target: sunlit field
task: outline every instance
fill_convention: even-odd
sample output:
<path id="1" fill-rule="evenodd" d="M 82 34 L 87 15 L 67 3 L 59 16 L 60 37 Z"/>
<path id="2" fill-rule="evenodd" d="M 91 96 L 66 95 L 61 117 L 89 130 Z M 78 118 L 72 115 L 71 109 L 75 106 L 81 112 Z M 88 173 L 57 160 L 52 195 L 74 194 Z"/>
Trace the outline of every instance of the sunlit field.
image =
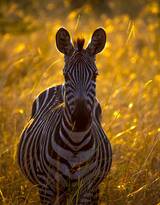
<path id="1" fill-rule="evenodd" d="M 1 5 L 0 11 L 0 17 L 3 16 L 0 21 L 0 204 L 5 205 L 38 205 L 39 203 L 37 188 L 28 182 L 21 173 L 17 164 L 16 152 L 21 133 L 30 116 L 32 103 L 35 97 L 42 91 L 51 86 L 63 83 L 63 68 L 64 64 L 63 55 L 58 52 L 55 43 L 55 35 L 59 27 L 63 26 L 67 28 L 74 39 L 78 37 L 85 37 L 85 48 L 93 32 L 98 27 L 103 27 L 107 33 L 107 43 L 103 52 L 97 55 L 97 66 L 99 70 L 99 75 L 97 79 L 97 97 L 101 104 L 103 113 L 102 124 L 112 145 L 113 151 L 113 161 L 111 171 L 101 185 L 100 200 L 100 205 L 160 205 L 160 17 L 158 4 L 154 3 L 147 4 L 136 18 L 131 18 L 126 14 L 121 14 L 110 17 L 104 14 L 96 16 L 93 12 L 91 5 L 86 5 L 80 10 L 70 10 L 65 16 L 60 9 L 51 15 L 51 10 L 54 9 L 54 4 L 50 3 L 46 4 L 46 10 L 39 10 L 39 15 L 34 15 L 34 9 L 31 13 L 26 13 L 15 3 L 9 4 L 8 7 Z"/>

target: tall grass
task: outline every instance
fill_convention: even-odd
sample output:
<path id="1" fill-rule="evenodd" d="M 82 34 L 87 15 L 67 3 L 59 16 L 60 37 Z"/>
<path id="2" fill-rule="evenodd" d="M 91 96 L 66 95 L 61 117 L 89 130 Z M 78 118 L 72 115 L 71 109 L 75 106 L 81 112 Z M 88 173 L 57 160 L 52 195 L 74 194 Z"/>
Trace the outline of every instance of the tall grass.
<path id="1" fill-rule="evenodd" d="M 97 81 L 97 96 L 102 106 L 103 114 L 102 124 L 111 142 L 113 149 L 113 161 L 112 168 L 108 176 L 101 185 L 101 192 L 100 203 L 110 205 L 158 205 L 160 202 L 160 106 L 160 60 L 157 48 L 158 41 L 157 32 L 160 29 L 157 18 L 150 16 L 155 10 L 149 8 L 145 8 L 140 17 L 133 22 L 126 16 L 121 16 L 110 19 L 103 15 L 98 20 L 92 16 L 80 15 L 74 11 L 69 14 L 66 19 L 44 17 L 31 21 L 38 28 L 29 33 L 25 32 L 22 34 L 14 34 L 9 32 L 0 36 L 0 148 L 0 204 L 6 205 L 39 204 L 39 201 L 36 187 L 32 185 L 22 176 L 17 165 L 16 152 L 17 146 L 22 130 L 30 116 L 32 103 L 38 93 L 50 86 L 61 84 L 63 81 L 62 69 L 64 64 L 62 55 L 56 50 L 55 43 L 55 34 L 58 28 L 63 25 L 70 31 L 74 38 L 83 34 L 86 40 L 86 45 L 92 33 L 97 27 L 102 26 L 106 29 L 107 35 L 107 44 L 105 50 L 101 54 L 97 56 L 97 66 L 99 69 L 99 75 Z M 23 18 L 33 18 L 27 16 Z"/>

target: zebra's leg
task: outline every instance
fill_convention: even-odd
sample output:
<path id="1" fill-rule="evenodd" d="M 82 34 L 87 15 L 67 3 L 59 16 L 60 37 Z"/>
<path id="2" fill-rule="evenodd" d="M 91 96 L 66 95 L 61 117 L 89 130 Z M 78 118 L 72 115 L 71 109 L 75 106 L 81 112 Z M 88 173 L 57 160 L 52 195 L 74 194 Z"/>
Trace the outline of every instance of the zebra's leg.
<path id="1" fill-rule="evenodd" d="M 54 201 L 56 197 L 55 193 L 48 187 L 39 187 L 40 204 L 41 203 L 43 205 L 53 205 L 54 203 Z"/>
<path id="2" fill-rule="evenodd" d="M 97 188 L 93 190 L 90 192 L 89 191 L 84 194 L 81 196 L 80 197 L 80 198 L 77 204 L 75 205 L 98 205 L 99 197 L 99 191 L 98 186 Z"/>
<path id="3" fill-rule="evenodd" d="M 98 205 L 99 197 L 99 188 L 97 187 L 93 192 L 92 204 L 94 205 Z"/>
<path id="4" fill-rule="evenodd" d="M 53 192 L 53 190 L 51 190 L 48 186 L 47 188 L 45 187 L 46 188 L 39 187 L 39 191 L 40 201 L 42 205 L 66 205 L 66 197 L 65 193 L 61 194 L 61 193 L 58 194 Z"/>

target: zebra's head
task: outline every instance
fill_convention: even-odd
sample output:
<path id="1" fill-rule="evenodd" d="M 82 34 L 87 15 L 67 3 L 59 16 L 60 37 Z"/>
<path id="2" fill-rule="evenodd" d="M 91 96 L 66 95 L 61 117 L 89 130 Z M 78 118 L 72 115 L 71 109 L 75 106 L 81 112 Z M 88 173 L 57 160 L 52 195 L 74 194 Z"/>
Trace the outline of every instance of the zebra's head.
<path id="1" fill-rule="evenodd" d="M 106 35 L 105 31 L 101 28 L 96 29 L 93 34 L 91 40 L 86 49 L 83 48 L 85 40 L 83 39 L 78 39 L 72 43 L 70 36 L 67 30 L 61 27 L 56 34 L 56 42 L 58 50 L 64 54 L 65 60 L 64 72 L 65 86 L 65 105 L 67 109 L 69 121 L 73 126 L 74 131 L 83 131 L 87 129 L 91 125 L 94 102 L 96 95 L 96 79 L 98 72 L 95 62 L 95 58 L 96 54 L 102 51 L 105 45 L 106 41 Z"/>

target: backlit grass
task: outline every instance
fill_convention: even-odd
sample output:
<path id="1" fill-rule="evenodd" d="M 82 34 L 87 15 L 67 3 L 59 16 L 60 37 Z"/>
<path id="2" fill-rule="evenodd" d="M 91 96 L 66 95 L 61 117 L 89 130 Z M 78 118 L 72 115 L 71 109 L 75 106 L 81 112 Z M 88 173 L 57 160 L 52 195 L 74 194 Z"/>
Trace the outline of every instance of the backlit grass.
<path id="1" fill-rule="evenodd" d="M 99 69 L 99 75 L 97 81 L 97 96 L 101 104 L 103 112 L 103 117 L 102 124 L 111 142 L 113 150 L 113 161 L 112 168 L 108 176 L 101 185 L 101 205 L 158 205 L 160 202 L 160 60 L 158 52 L 159 36 L 159 32 L 160 26 L 157 18 L 153 14 L 157 12 L 155 4 L 153 7 L 146 7 L 138 18 L 134 21 L 129 19 L 126 15 L 115 17 L 111 19 L 103 15 L 99 19 L 88 14 L 90 7 L 86 8 L 84 16 L 73 10 L 64 20 L 57 16 L 53 18 L 42 15 L 42 18 L 35 18 L 21 14 L 25 23 L 21 22 L 20 27 L 29 24 L 31 29 L 22 33 L 7 32 L 0 36 L 0 204 L 6 205 L 39 204 L 38 197 L 35 186 L 31 185 L 21 174 L 17 165 L 16 156 L 16 148 L 23 128 L 30 116 L 32 103 L 35 97 L 43 90 L 50 86 L 61 84 L 63 80 L 62 72 L 64 63 L 63 56 L 56 50 L 55 41 L 55 33 L 60 26 L 65 26 L 70 32 L 73 37 L 82 36 L 86 39 L 85 46 L 93 32 L 97 27 L 102 26 L 106 29 L 107 35 L 107 42 L 105 50 L 97 56 L 97 66 Z"/>

